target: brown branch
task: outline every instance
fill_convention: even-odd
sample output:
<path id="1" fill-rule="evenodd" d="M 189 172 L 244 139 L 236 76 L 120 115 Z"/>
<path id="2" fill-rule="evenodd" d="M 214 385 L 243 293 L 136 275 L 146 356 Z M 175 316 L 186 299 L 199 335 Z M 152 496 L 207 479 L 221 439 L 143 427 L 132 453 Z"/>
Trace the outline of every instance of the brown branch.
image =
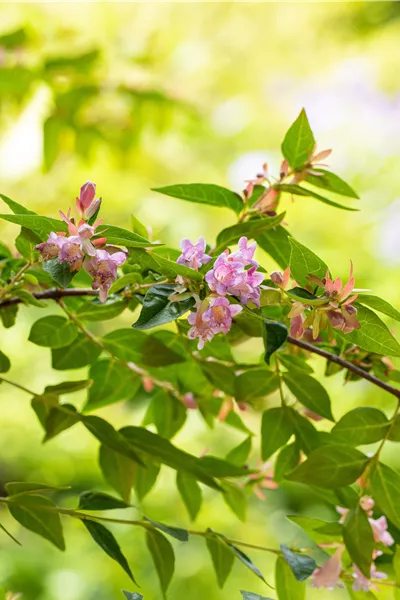
<path id="1" fill-rule="evenodd" d="M 400 390 L 389 384 L 381 380 L 377 377 L 354 364 L 313 344 L 288 336 L 287 342 L 309 352 L 319 355 L 329 361 L 339 365 L 380 388 L 393 395 L 400 401 Z M 32 294 L 35 298 L 40 300 L 51 299 L 58 300 L 64 297 L 91 296 L 98 296 L 98 291 L 87 288 L 50 288 L 50 289 Z M 0 301 L 0 309 L 21 303 L 21 299 L 17 297 L 13 297 Z"/>
<path id="2" fill-rule="evenodd" d="M 341 366 L 354 373 L 362 378 L 367 380 L 391 394 L 400 400 L 400 390 L 389 384 L 381 380 L 377 377 L 354 364 L 340 357 L 310 343 L 288 336 L 287 341 L 292 344 L 301 348 L 304 350 L 317 354 L 330 361 Z"/>

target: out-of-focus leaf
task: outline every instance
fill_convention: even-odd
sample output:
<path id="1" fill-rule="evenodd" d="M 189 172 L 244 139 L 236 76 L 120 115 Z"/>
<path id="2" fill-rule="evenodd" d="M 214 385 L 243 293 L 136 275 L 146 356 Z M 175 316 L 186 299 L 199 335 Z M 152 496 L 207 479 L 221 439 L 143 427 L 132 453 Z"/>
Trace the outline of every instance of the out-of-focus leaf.
<path id="1" fill-rule="evenodd" d="M 161 589 L 164 597 L 171 581 L 175 567 L 175 558 L 174 551 L 172 546 L 165 536 L 156 530 L 146 530 L 146 538 L 147 546 L 151 554 L 160 583 Z"/>
<path id="2" fill-rule="evenodd" d="M 62 382 L 58 384 L 46 386 L 45 389 L 45 393 L 61 395 L 65 394 L 74 393 L 83 389 L 85 389 L 91 386 L 93 382 L 90 379 L 88 380 L 68 381 Z"/>
<path id="3" fill-rule="evenodd" d="M 238 402 L 248 402 L 255 398 L 265 397 L 279 388 L 279 379 L 275 373 L 267 369 L 251 369 L 237 376 L 235 380 L 235 396 Z"/>
<path id="4" fill-rule="evenodd" d="M 69 321 L 64 317 L 60 315 L 51 315 L 38 319 L 32 326 L 28 339 L 35 344 L 41 346 L 53 348 L 62 348 L 71 344 L 77 337 L 79 332 L 75 324 Z"/>
<path id="5" fill-rule="evenodd" d="M 290 419 L 296 439 L 303 452 L 308 455 L 320 445 L 318 434 L 318 432 L 310 421 L 292 408 L 288 408 L 288 418 Z"/>
<path id="6" fill-rule="evenodd" d="M 244 522 L 246 521 L 247 501 L 244 489 L 235 484 L 226 482 L 222 486 L 224 492 L 222 497 L 224 501 L 231 509 L 238 519 Z"/>
<path id="7" fill-rule="evenodd" d="M 136 471 L 135 466 L 137 465 L 131 459 L 121 454 L 102 444 L 100 447 L 99 462 L 104 477 L 111 487 L 113 487 L 127 503 L 129 502 Z"/>
<path id="8" fill-rule="evenodd" d="M 11 199 L 3 194 L 0 194 L 0 198 L 5 202 L 13 213 L 17 215 L 28 214 L 32 215 L 36 215 L 37 213 L 28 209 L 22 205 Z"/>
<path id="9" fill-rule="evenodd" d="M 225 365 L 215 362 L 208 362 L 204 361 L 201 365 L 202 370 L 206 376 L 215 387 L 215 388 L 224 392 L 229 395 L 233 396 L 235 393 L 235 374 L 233 370 Z"/>
<path id="10" fill-rule="evenodd" d="M 156 426 L 158 432 L 162 437 L 171 438 L 179 431 L 186 421 L 186 409 L 183 403 L 174 396 L 160 389 L 153 395 L 150 406 L 153 416 L 153 421 Z"/>
<path id="11" fill-rule="evenodd" d="M 11 367 L 11 364 L 9 359 L 1 350 L 0 352 L 0 373 L 4 373 L 8 371 Z"/>
<path id="12" fill-rule="evenodd" d="M 185 359 L 171 347 L 163 343 L 160 338 L 155 335 L 148 335 L 134 329 L 127 328 L 125 329 L 117 329 L 104 336 L 103 341 L 105 347 L 114 355 L 120 359 L 127 362 L 132 362 L 151 367 L 158 367 L 172 365 L 176 363 L 182 363 Z"/>
<path id="13" fill-rule="evenodd" d="M 53 438 L 63 431 L 68 429 L 79 422 L 79 418 L 76 413 L 77 413 L 76 408 L 72 405 L 68 404 L 64 404 L 59 407 L 57 406 L 50 409 L 45 420 L 44 428 L 46 433 L 43 441 L 46 442 Z"/>
<path id="14" fill-rule="evenodd" d="M 262 460 L 266 460 L 279 449 L 286 444 L 293 433 L 293 428 L 286 407 L 276 407 L 264 411 L 262 419 L 261 432 L 261 448 Z"/>
<path id="15" fill-rule="evenodd" d="M 311 557 L 304 554 L 300 554 L 292 551 L 284 544 L 280 545 L 283 557 L 291 569 L 297 581 L 301 582 L 309 578 L 317 567 L 315 560 Z"/>
<path id="16" fill-rule="evenodd" d="M 60 517 L 59 513 L 44 509 L 51 509 L 56 507 L 55 503 L 50 499 L 46 497 L 38 495 L 22 495 L 20 496 L 11 496 L 7 506 L 12 516 L 23 526 L 27 529 L 43 537 L 48 540 L 61 550 L 65 550 L 65 545 Z"/>
<path id="17" fill-rule="evenodd" d="M 248 458 L 251 451 L 252 445 L 252 439 L 249 435 L 245 440 L 235 447 L 227 454 L 226 459 L 228 462 L 239 465 L 243 465 Z"/>
<path id="18" fill-rule="evenodd" d="M 372 529 L 365 511 L 359 506 L 355 509 L 351 510 L 346 517 L 343 528 L 343 539 L 352 561 L 356 564 L 365 577 L 370 578 L 371 572 L 371 565 L 374 546 L 374 537 Z"/>
<path id="19" fill-rule="evenodd" d="M 18 311 L 18 305 L 10 305 L 0 310 L 0 318 L 5 329 L 6 328 L 7 329 L 15 325 L 16 318 Z"/>
<path id="20" fill-rule="evenodd" d="M 218 185 L 210 184 L 181 184 L 152 189 L 155 191 L 170 196 L 192 202 L 205 204 L 209 204 L 214 206 L 227 207 L 232 209 L 238 214 L 243 208 L 243 200 L 239 195 L 232 191 Z"/>
<path id="21" fill-rule="evenodd" d="M 79 334 L 71 345 L 60 348 L 52 348 L 52 367 L 57 370 L 66 370 L 80 368 L 93 363 L 98 357 L 101 352 L 101 348 L 83 334 Z"/>
<path id="22" fill-rule="evenodd" d="M 128 301 L 124 299 L 115 299 L 109 298 L 105 303 L 101 303 L 98 301 L 87 301 L 80 306 L 76 312 L 76 314 L 80 320 L 93 321 L 103 321 L 116 318 L 121 314 L 128 305 Z"/>
<path id="23" fill-rule="evenodd" d="M 380 462 L 378 462 L 372 467 L 370 480 L 371 488 L 371 494 L 389 520 L 398 528 L 400 527 L 400 475 L 392 468 Z"/>
<path id="24" fill-rule="evenodd" d="M 129 592 L 125 590 L 122 590 L 122 591 L 125 596 L 127 600 L 143 600 L 144 596 L 140 594 L 135 592 Z"/>
<path id="25" fill-rule="evenodd" d="M 299 445 L 295 442 L 282 448 L 278 455 L 275 463 L 274 474 L 274 480 L 279 483 L 284 479 L 287 474 L 295 469 L 300 461 L 300 454 Z"/>
<path id="26" fill-rule="evenodd" d="M 278 600 L 305 600 L 305 582 L 301 582 L 297 581 L 290 567 L 283 557 L 279 556 L 276 563 L 275 579 L 276 591 L 278 596 Z"/>
<path id="27" fill-rule="evenodd" d="M 219 587 L 222 589 L 226 581 L 232 570 L 235 558 L 232 551 L 218 535 L 209 532 L 206 538 L 206 544 L 212 560 Z"/>
<path id="28" fill-rule="evenodd" d="M 141 385 L 141 378 L 127 367 L 110 358 L 104 358 L 96 361 L 90 368 L 89 377 L 93 380 L 93 384 L 88 391 L 88 398 L 84 410 L 89 411 L 134 397 Z"/>
<path id="29" fill-rule="evenodd" d="M 241 595 L 242 593 L 243 600 L 272 600 L 271 598 L 267 598 L 254 593 L 241 590 Z"/>
<path id="30" fill-rule="evenodd" d="M 192 520 L 195 520 L 202 504 L 202 492 L 200 487 L 195 478 L 183 472 L 178 471 L 176 481 L 179 492 Z"/>
<path id="31" fill-rule="evenodd" d="M 217 247 L 215 252 L 223 251 L 225 248 L 238 242 L 240 237 L 245 236 L 250 239 L 256 239 L 261 235 L 267 231 L 278 226 L 285 217 L 285 213 L 280 214 L 272 217 L 264 217 L 237 224 L 222 230 L 217 237 Z"/>

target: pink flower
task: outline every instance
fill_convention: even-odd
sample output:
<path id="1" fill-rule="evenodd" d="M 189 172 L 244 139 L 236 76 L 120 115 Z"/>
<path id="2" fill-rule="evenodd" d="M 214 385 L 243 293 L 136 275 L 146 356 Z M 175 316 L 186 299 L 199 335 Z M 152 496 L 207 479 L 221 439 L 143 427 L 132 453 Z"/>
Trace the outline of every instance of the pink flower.
<path id="1" fill-rule="evenodd" d="M 244 235 L 239 239 L 238 244 L 239 250 L 233 253 L 229 256 L 228 260 L 241 262 L 245 266 L 251 264 L 258 268 L 258 263 L 252 259 L 254 255 L 258 243 L 254 242 L 248 246 L 248 240 Z"/>
<path id="2" fill-rule="evenodd" d="M 181 399 L 186 408 L 191 409 L 197 409 L 198 405 L 192 392 L 188 392 L 183 395 Z"/>
<path id="3" fill-rule="evenodd" d="M 370 516 L 372 516 L 372 509 L 374 508 L 375 504 L 374 499 L 373 501 L 372 497 L 368 496 L 365 495 L 360 498 L 360 505 L 363 510 Z"/>
<path id="4" fill-rule="evenodd" d="M 289 282 L 290 276 L 290 267 L 287 267 L 283 273 L 279 271 L 274 271 L 276 272 L 271 273 L 270 277 L 273 282 L 280 287 L 284 289 L 286 288 Z"/>
<path id="5" fill-rule="evenodd" d="M 65 235 L 59 235 L 53 232 L 51 232 L 47 241 L 42 243 L 35 246 L 35 250 L 39 251 L 43 260 L 46 261 L 58 257 L 61 249 L 66 240 Z"/>
<path id="6" fill-rule="evenodd" d="M 375 541 L 380 542 L 386 546 L 390 546 L 394 544 L 394 540 L 390 533 L 387 530 L 388 524 L 385 516 L 381 516 L 379 519 L 375 520 L 371 518 L 369 519 L 372 529 Z"/>
<path id="7" fill-rule="evenodd" d="M 312 586 L 318 588 L 334 589 L 336 586 L 343 587 L 343 586 L 340 582 L 340 576 L 342 569 L 342 555 L 344 551 L 344 547 L 342 546 L 336 550 L 335 554 L 326 561 L 322 567 L 315 569 L 312 575 Z"/>
<path id="8" fill-rule="evenodd" d="M 385 579 L 388 577 L 386 573 L 377 571 L 375 564 L 373 562 L 371 565 L 370 580 L 361 572 L 357 566 L 353 562 L 353 568 L 354 572 L 353 574 L 354 580 L 352 588 L 354 592 L 363 591 L 367 592 L 372 589 L 376 590 L 380 589 L 371 581 L 372 578 L 379 579 Z"/>
<path id="9" fill-rule="evenodd" d="M 196 312 L 189 314 L 188 321 L 192 326 L 188 333 L 189 339 L 199 338 L 198 349 L 201 350 L 204 346 L 206 341 L 210 341 L 217 333 L 228 333 L 231 327 L 233 317 L 242 311 L 242 307 L 238 305 L 231 305 L 227 299 L 222 297 L 215 298 L 209 297 L 199 304 Z"/>
<path id="10" fill-rule="evenodd" d="M 267 489 L 272 490 L 278 488 L 278 483 L 274 481 L 274 471 L 273 466 L 271 460 L 261 464 L 261 467 L 258 473 L 253 474 L 249 476 L 249 480 L 255 480 L 256 482 L 253 487 L 253 491 L 260 500 L 264 500 L 265 496 L 262 489 Z"/>
<path id="11" fill-rule="evenodd" d="M 58 259 L 59 259 L 59 262 L 68 262 L 71 271 L 79 271 L 82 267 L 83 262 L 85 255 L 82 248 L 82 242 L 80 236 L 71 236 L 64 239 L 60 252 Z"/>
<path id="12" fill-rule="evenodd" d="M 180 246 L 182 253 L 178 258 L 176 262 L 178 263 L 197 270 L 204 264 L 209 263 L 212 259 L 212 257 L 206 254 L 205 255 L 206 244 L 204 237 L 200 237 L 194 245 L 189 239 L 182 239 Z"/>
<path id="13" fill-rule="evenodd" d="M 291 316 L 290 329 L 290 334 L 293 338 L 298 339 L 299 339 L 303 336 L 305 329 L 303 328 L 304 318 L 302 314 L 299 314 L 292 317 Z"/>
<path id="14" fill-rule="evenodd" d="M 89 218 L 94 215 L 100 205 L 101 198 L 95 199 L 96 191 L 96 184 L 90 181 L 88 181 L 80 187 L 80 194 L 79 198 L 76 198 L 76 206 L 78 213 Z"/>
<path id="15" fill-rule="evenodd" d="M 92 289 L 100 289 L 99 297 L 101 302 L 105 302 L 107 298 L 108 290 L 111 285 L 117 276 L 117 267 L 125 262 L 127 256 L 125 252 L 119 251 L 111 254 L 107 250 L 103 249 L 104 250 L 96 250 L 95 255 L 84 263 L 85 268 L 89 274 L 93 278 Z"/>

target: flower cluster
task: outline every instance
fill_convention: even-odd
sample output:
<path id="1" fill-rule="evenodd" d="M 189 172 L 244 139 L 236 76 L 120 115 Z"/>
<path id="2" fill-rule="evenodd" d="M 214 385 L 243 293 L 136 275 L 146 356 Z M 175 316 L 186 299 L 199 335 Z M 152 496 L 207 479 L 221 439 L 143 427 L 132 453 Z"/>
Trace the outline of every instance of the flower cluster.
<path id="1" fill-rule="evenodd" d="M 313 275 L 308 276 L 308 280 L 322 289 L 324 294 L 313 299 L 311 294 L 309 301 L 305 300 L 293 302 L 288 316 L 291 321 L 290 334 L 297 339 L 303 337 L 305 330 L 312 327 L 312 334 L 314 341 L 318 338 L 320 331 L 332 327 L 348 334 L 355 329 L 359 329 L 360 325 L 356 317 L 357 309 L 352 305 L 359 295 L 351 295 L 355 285 L 353 274 L 353 266 L 351 262 L 349 281 L 344 286 L 340 278 L 332 280 L 327 272 L 325 278 L 322 279 Z M 290 276 L 290 269 L 288 267 L 284 273 L 278 272 L 271 273 L 271 280 L 283 290 L 287 288 Z M 293 286 L 297 285 L 294 281 Z"/>
<path id="2" fill-rule="evenodd" d="M 343 587 L 340 581 L 340 577 L 343 569 L 342 562 L 342 555 L 344 551 L 344 546 L 340 545 L 333 556 L 326 561 L 323 566 L 316 569 L 313 574 L 312 583 L 314 587 L 321 588 L 334 589 L 336 586 Z M 374 500 L 368 496 L 363 496 L 360 500 L 360 506 L 365 512 L 371 526 L 375 543 L 388 547 L 394 545 L 394 539 L 387 530 L 387 521 L 385 515 L 375 520 L 373 516 Z M 354 582 L 352 587 L 354 591 L 363 591 L 367 592 L 378 587 L 371 579 L 386 579 L 388 574 L 378 571 L 374 562 L 371 565 L 370 577 L 368 578 L 362 573 L 356 564 L 352 564 Z M 339 523 L 344 522 L 348 514 L 349 510 L 341 507 L 336 507 L 341 516 Z M 374 548 L 372 556 L 372 561 L 382 554 L 382 551 Z"/>
<path id="3" fill-rule="evenodd" d="M 93 279 L 92 288 L 99 291 L 99 297 L 102 302 L 106 300 L 109 288 L 117 275 L 117 267 L 125 262 L 127 256 L 126 253 L 112 246 L 105 245 L 107 239 L 103 237 L 93 239 L 96 233 L 96 229 L 102 221 L 98 220 L 91 225 L 86 221 L 97 213 L 100 206 L 101 200 L 96 197 L 96 185 L 88 180 L 80 189 L 80 196 L 76 200 L 76 208 L 81 217 L 77 225 L 71 215 L 71 209 L 65 214 L 60 210 L 61 219 L 68 225 L 68 235 L 63 232 L 51 232 L 47 241 L 37 245 L 35 249 L 40 252 L 43 261 L 56 259 L 60 263 L 68 263 L 71 272 L 78 272 L 83 266 Z"/>
<path id="4" fill-rule="evenodd" d="M 199 338 L 198 348 L 202 349 L 206 341 L 210 341 L 217 333 L 226 333 L 230 330 L 233 317 L 243 310 L 241 305 L 246 305 L 251 302 L 258 306 L 260 305 L 260 286 L 264 278 L 263 274 L 257 271 L 259 264 L 253 259 L 257 244 L 255 243 L 249 245 L 247 237 L 241 237 L 238 243 L 239 249 L 231 254 L 227 249 L 218 256 L 212 268 L 207 272 L 205 279 L 212 294 L 208 296 L 202 301 L 198 300 L 196 304 L 196 312 L 191 314 L 188 319 L 192 327 L 188 333 L 190 339 Z M 212 260 L 211 256 L 205 254 L 206 246 L 204 238 L 200 238 L 195 245 L 188 240 L 184 239 L 181 243 L 182 254 L 177 258 L 177 263 L 196 269 Z M 241 304 L 231 304 L 226 296 L 232 296 L 237 298 Z"/>

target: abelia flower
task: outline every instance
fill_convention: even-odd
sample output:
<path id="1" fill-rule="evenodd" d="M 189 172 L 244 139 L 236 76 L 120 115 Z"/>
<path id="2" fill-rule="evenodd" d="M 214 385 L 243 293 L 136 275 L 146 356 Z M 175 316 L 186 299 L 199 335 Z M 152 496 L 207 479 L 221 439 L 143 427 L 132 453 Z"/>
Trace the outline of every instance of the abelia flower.
<path id="1" fill-rule="evenodd" d="M 84 217 L 89 218 L 95 214 L 100 205 L 101 199 L 99 198 L 95 199 L 96 193 L 96 184 L 90 181 L 88 181 L 80 187 L 80 194 L 79 198 L 76 198 L 76 207 L 79 214 Z"/>
<path id="2" fill-rule="evenodd" d="M 58 211 L 62 219 L 68 226 L 68 231 L 70 236 L 76 236 L 80 238 L 84 252 L 90 256 L 95 256 L 95 249 L 94 245 L 100 245 L 106 242 L 106 238 L 99 238 L 92 243 L 90 240 L 95 234 L 95 230 L 101 223 L 103 219 L 98 219 L 93 225 L 89 225 L 86 221 L 82 220 L 76 225 L 70 217 L 70 208 L 66 215 L 61 211 Z"/>
<path id="3" fill-rule="evenodd" d="M 343 586 L 340 581 L 340 575 L 342 571 L 342 555 L 344 551 L 344 547 L 340 546 L 336 551 L 334 555 L 329 558 L 322 566 L 315 569 L 312 575 L 312 586 L 318 588 L 325 588 L 331 590 L 337 586 L 342 588 Z"/>
<path id="4" fill-rule="evenodd" d="M 387 530 L 388 524 L 385 516 L 381 516 L 380 518 L 376 520 L 369 518 L 370 523 L 372 528 L 374 539 L 376 542 L 380 542 L 386 546 L 390 546 L 394 544 L 394 540 L 390 533 Z"/>
<path id="5" fill-rule="evenodd" d="M 188 392 L 183 395 L 181 399 L 186 408 L 191 409 L 197 409 L 198 405 L 192 392 Z"/>
<path id="6" fill-rule="evenodd" d="M 66 240 L 65 234 L 58 234 L 51 232 L 47 241 L 39 244 L 35 246 L 35 250 L 39 251 L 43 260 L 46 261 L 58 257 L 61 249 Z"/>
<path id="7" fill-rule="evenodd" d="M 283 289 L 287 289 L 286 288 L 289 282 L 290 276 L 290 267 L 287 267 L 283 273 L 279 271 L 274 271 L 274 272 L 270 274 L 270 279 L 277 285 Z"/>
<path id="8" fill-rule="evenodd" d="M 182 239 L 180 246 L 182 253 L 175 262 L 197 270 L 204 264 L 209 263 L 213 258 L 205 253 L 206 247 L 206 242 L 204 237 L 200 237 L 194 245 L 189 239 Z"/>
<path id="9" fill-rule="evenodd" d="M 82 242 L 80 236 L 72 236 L 65 238 L 61 248 L 60 253 L 58 258 L 60 263 L 64 261 L 68 263 L 71 271 L 79 271 L 82 267 L 83 262 L 85 255 L 82 248 Z"/>
<path id="10" fill-rule="evenodd" d="M 92 288 L 96 290 L 99 289 L 99 297 L 101 302 L 105 302 L 107 298 L 109 288 L 117 276 L 117 267 L 123 264 L 127 257 L 126 252 L 118 251 L 110 254 L 105 248 L 101 250 L 96 250 L 95 255 L 84 263 L 85 268 L 93 279 Z"/>
<path id="11" fill-rule="evenodd" d="M 253 179 L 246 180 L 247 185 L 243 193 L 247 200 L 252 195 L 255 185 L 262 185 L 268 177 L 268 166 L 265 162 L 262 166 L 262 171 L 256 175 L 257 176 Z"/>
<path id="12" fill-rule="evenodd" d="M 380 589 L 371 581 L 371 578 L 384 580 L 389 576 L 383 572 L 377 571 L 375 563 L 372 563 L 371 566 L 370 579 L 367 578 L 353 562 L 353 574 L 354 580 L 352 588 L 354 592 L 362 591 L 369 592 L 371 589 L 376 590 Z"/>
<path id="13" fill-rule="evenodd" d="M 188 333 L 189 339 L 199 338 L 198 349 L 201 350 L 204 346 L 206 342 L 211 340 L 217 333 L 228 333 L 231 327 L 233 317 L 243 310 L 242 306 L 238 305 L 231 305 L 227 299 L 223 297 L 208 297 L 199 304 L 196 312 L 191 313 L 188 318 L 188 321 L 192 326 Z"/>

